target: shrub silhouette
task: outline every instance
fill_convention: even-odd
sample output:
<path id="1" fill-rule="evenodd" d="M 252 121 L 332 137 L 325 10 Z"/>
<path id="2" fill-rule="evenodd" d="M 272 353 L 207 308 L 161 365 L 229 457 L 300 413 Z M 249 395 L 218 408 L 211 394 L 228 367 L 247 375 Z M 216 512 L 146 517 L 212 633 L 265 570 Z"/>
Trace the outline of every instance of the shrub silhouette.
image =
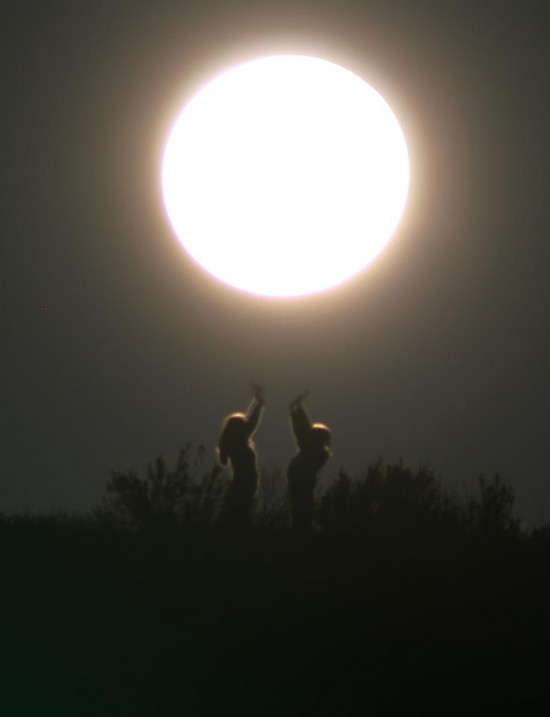
<path id="1" fill-rule="evenodd" d="M 543 546 L 550 546 L 550 523 L 546 523 L 539 526 L 532 531 L 530 537 L 533 543 Z"/>
<path id="2" fill-rule="evenodd" d="M 479 476 L 478 483 L 480 494 L 480 501 L 470 500 L 463 511 L 462 523 L 466 531 L 488 537 L 518 536 L 519 532 L 519 521 L 513 517 L 513 510 L 515 499 L 513 489 L 501 479 L 501 475 L 497 473 L 491 479 L 487 479 L 483 474 Z"/>
<path id="3" fill-rule="evenodd" d="M 287 529 L 290 524 L 290 509 L 288 498 L 287 480 L 285 473 L 282 469 L 268 470 L 262 469 L 258 492 L 255 503 L 255 523 L 263 528 L 278 529 Z"/>
<path id="4" fill-rule="evenodd" d="M 440 478 L 429 466 L 424 465 L 414 469 L 404 466 L 402 462 L 386 464 L 380 459 L 368 466 L 366 474 L 354 479 L 341 470 L 337 478 L 322 497 L 319 513 L 319 522 L 326 530 L 334 532 L 372 532 L 396 536 L 413 533 L 435 533 L 440 536 L 452 534 L 477 535 L 487 538 L 516 537 L 520 534 L 519 522 L 513 515 L 515 496 L 512 488 L 497 473 L 491 480 L 482 475 L 478 478 L 479 496 L 462 505 L 443 490 Z"/>
<path id="5" fill-rule="evenodd" d="M 414 470 L 401 462 L 385 464 L 381 458 L 369 465 L 365 474 L 354 479 L 342 470 L 335 481 L 322 496 L 318 517 L 321 527 L 333 532 L 375 532 L 399 534 L 431 528 L 443 518 L 450 519 L 451 505 L 443 493 L 439 477 L 429 466 L 421 466 Z"/>
<path id="6" fill-rule="evenodd" d="M 187 443 L 180 449 L 175 467 L 170 468 L 165 458 L 161 456 L 149 464 L 144 478 L 140 478 L 135 471 L 112 471 L 110 479 L 107 483 L 101 505 L 95 512 L 95 517 L 101 521 L 121 528 L 134 529 L 175 526 L 184 523 L 188 525 L 208 525 L 213 522 L 218 511 L 226 487 L 218 466 L 201 475 L 206 453 L 204 446 L 199 446 L 195 449 L 191 443 Z"/>
<path id="7" fill-rule="evenodd" d="M 431 467 L 424 465 L 414 468 L 404 465 L 402 461 L 391 463 L 379 459 L 368 465 L 364 474 L 354 477 L 342 470 L 321 496 L 316 507 L 316 520 L 321 529 L 330 534 L 350 534 L 377 535 L 396 539 L 410 535 L 428 535 L 440 537 L 467 535 L 492 539 L 516 537 L 520 535 L 519 521 L 513 516 L 514 490 L 497 474 L 489 479 L 482 475 L 478 478 L 479 496 L 462 504 L 443 489 L 440 477 Z M 204 447 L 186 443 L 180 451 L 175 466 L 170 467 L 165 458 L 159 457 L 148 465 L 145 476 L 141 478 L 134 470 L 112 471 L 100 507 L 93 511 L 94 518 L 103 524 L 122 529 L 136 530 L 159 527 L 206 527 L 214 525 L 221 517 L 230 480 L 218 464 L 208 471 L 204 467 L 206 452 Z M 272 530 L 284 530 L 290 526 L 290 508 L 282 471 L 264 471 L 253 517 L 255 525 Z M 538 542 L 546 542 L 549 529 L 539 531 Z"/>

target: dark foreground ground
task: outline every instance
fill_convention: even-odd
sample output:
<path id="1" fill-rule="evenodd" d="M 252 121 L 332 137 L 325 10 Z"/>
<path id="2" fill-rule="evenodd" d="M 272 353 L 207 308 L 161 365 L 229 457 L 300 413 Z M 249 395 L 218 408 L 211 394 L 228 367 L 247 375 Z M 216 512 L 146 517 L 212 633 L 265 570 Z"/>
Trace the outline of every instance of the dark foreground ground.
<path id="1" fill-rule="evenodd" d="M 471 539 L 447 544 L 418 539 L 387 540 L 336 538 L 320 534 L 298 541 L 286 532 L 255 531 L 239 536 L 208 531 L 191 533 L 118 535 L 95 532 L 86 527 L 23 523 L 1 527 L 2 610 L 0 714 L 8 716 L 91 715 L 350 715 L 499 714 L 503 709 L 519 715 L 550 713 L 550 552 L 547 546 L 524 541 L 490 542 Z"/>

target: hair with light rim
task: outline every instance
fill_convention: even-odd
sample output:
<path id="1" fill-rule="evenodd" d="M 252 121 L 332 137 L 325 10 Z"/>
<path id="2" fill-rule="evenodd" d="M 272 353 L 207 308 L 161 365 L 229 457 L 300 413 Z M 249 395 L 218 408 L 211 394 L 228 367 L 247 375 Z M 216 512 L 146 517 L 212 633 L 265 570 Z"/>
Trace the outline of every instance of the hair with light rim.
<path id="1" fill-rule="evenodd" d="M 325 449 L 330 453 L 332 444 L 332 433 L 329 427 L 321 423 L 314 423 L 312 426 L 312 430 L 313 442 L 315 446 Z"/>
<path id="2" fill-rule="evenodd" d="M 246 425 L 246 415 L 241 412 L 237 412 L 228 416 L 222 423 L 222 430 L 217 449 L 220 465 L 227 466 L 230 454 L 237 448 L 252 444 L 247 437 L 245 429 Z"/>

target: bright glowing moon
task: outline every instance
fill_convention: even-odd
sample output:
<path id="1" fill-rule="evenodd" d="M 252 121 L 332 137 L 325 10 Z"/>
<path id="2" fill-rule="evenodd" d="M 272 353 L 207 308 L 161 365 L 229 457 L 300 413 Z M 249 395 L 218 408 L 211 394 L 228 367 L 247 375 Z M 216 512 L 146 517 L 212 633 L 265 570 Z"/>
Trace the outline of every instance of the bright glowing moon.
<path id="1" fill-rule="evenodd" d="M 366 267 L 386 245 L 398 225 L 405 205 L 409 182 L 409 160 L 403 133 L 390 107 L 378 93 L 357 75 L 331 62 L 307 56 L 271 56 L 239 65 L 214 78 L 187 103 L 174 125 L 165 148 L 162 171 L 162 184 L 166 209 L 176 235 L 192 257 L 215 277 L 246 292 L 273 297 L 297 296 L 318 292 L 342 283 Z"/>

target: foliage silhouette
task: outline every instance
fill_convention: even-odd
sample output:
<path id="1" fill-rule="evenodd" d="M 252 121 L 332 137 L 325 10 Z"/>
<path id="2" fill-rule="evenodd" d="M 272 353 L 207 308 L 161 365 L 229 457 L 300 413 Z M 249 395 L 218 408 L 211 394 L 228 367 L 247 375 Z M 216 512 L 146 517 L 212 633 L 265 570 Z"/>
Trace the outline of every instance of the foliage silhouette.
<path id="1" fill-rule="evenodd" d="M 100 522 L 125 529 L 138 529 L 160 527 L 174 527 L 178 525 L 195 526 L 211 526 L 219 512 L 223 495 L 227 487 L 220 468 L 216 466 L 209 471 L 204 472 L 205 448 L 201 445 L 196 448 L 189 442 L 180 449 L 175 467 L 170 468 L 165 458 L 161 456 L 149 464 L 144 478 L 140 478 L 135 471 L 112 471 L 110 479 L 107 483 L 101 506 L 95 512 L 95 516 Z"/>
<path id="2" fill-rule="evenodd" d="M 422 465 L 415 469 L 405 466 L 401 462 L 385 464 L 381 458 L 369 465 L 365 474 L 354 480 L 343 470 L 322 497 L 318 515 L 321 526 L 329 532 L 345 532 L 374 533 L 396 537 L 413 534 L 427 534 L 445 536 L 462 534 L 483 536 L 487 538 L 518 537 L 520 533 L 519 522 L 513 515 L 514 499 L 513 489 L 497 474 L 490 480 L 481 475 L 478 480 L 480 497 L 471 499 L 464 505 L 454 499 L 444 489 L 439 475 L 427 465 Z"/>
<path id="3" fill-rule="evenodd" d="M 420 535 L 444 538 L 476 536 L 486 539 L 521 538 L 520 521 L 513 515 L 514 501 L 513 489 L 497 473 L 491 480 L 482 475 L 478 478 L 479 496 L 462 503 L 445 490 L 440 476 L 427 464 L 415 468 L 404 465 L 402 461 L 387 463 L 380 458 L 370 464 L 364 473 L 354 477 L 342 469 L 318 499 L 314 508 L 316 523 L 326 534 L 373 535 L 398 540 L 407 536 Z M 162 456 L 149 463 L 144 477 L 140 478 L 135 471 L 113 471 L 106 487 L 101 506 L 93 512 L 94 519 L 103 525 L 125 530 L 185 527 L 211 527 L 217 524 L 228 525 L 226 514 L 231 483 L 224 470 L 217 464 L 208 469 L 204 466 L 206 457 L 205 448 L 186 443 L 180 451 L 175 466 L 171 468 Z M 256 526 L 276 530 L 286 530 L 291 523 L 291 506 L 288 493 L 284 489 L 284 477 L 281 471 L 264 471 L 251 521 Z M 536 534 L 539 542 L 546 542 L 546 532 L 542 527 Z"/>
<path id="4" fill-rule="evenodd" d="M 465 529 L 488 538 L 514 537 L 519 534 L 519 521 L 513 517 L 513 510 L 515 499 L 513 489 L 502 480 L 501 476 L 497 472 L 492 479 L 487 479 L 483 474 L 478 477 L 478 484 L 480 492 L 480 501 L 470 500 L 463 511 L 463 522 Z"/>
<path id="5" fill-rule="evenodd" d="M 431 530 L 444 521 L 453 522 L 453 511 L 449 500 L 444 494 L 439 476 L 428 466 L 421 466 L 414 470 L 401 462 L 385 464 L 381 458 L 369 465 L 364 475 L 354 480 L 343 470 L 322 497 L 318 515 L 321 526 L 330 532 L 376 532 L 397 536 L 406 533 Z"/>
<path id="6" fill-rule="evenodd" d="M 287 529 L 290 524 L 290 508 L 288 499 L 287 482 L 285 472 L 281 469 L 272 470 L 262 469 L 258 493 L 256 497 L 255 510 L 253 516 L 254 522 L 257 526 L 279 530 Z"/>
<path id="7" fill-rule="evenodd" d="M 546 523 L 540 526 L 539 526 L 532 531 L 530 535 L 531 541 L 535 544 L 543 547 L 546 546 L 550 546 L 550 523 Z"/>

